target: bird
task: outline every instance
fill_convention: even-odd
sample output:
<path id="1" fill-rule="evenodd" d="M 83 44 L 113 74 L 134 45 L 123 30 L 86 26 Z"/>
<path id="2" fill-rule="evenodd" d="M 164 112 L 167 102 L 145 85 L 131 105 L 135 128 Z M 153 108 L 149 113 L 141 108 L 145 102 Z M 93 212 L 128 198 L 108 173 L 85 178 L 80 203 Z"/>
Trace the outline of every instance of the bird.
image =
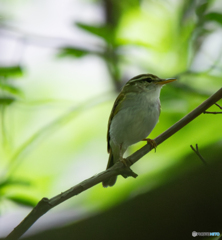
<path id="1" fill-rule="evenodd" d="M 154 149 L 157 146 L 154 140 L 147 138 L 158 122 L 161 109 L 160 100 L 160 92 L 163 85 L 174 81 L 177 79 L 175 78 L 162 79 L 152 74 L 141 74 L 132 78 L 125 84 L 115 101 L 109 117 L 107 135 L 107 148 L 109 155 L 108 163 L 106 169 L 108 169 L 114 165 L 118 161 L 122 161 L 125 163 L 123 156 L 128 147 L 140 141 L 147 141 Z M 116 182 L 118 176 L 112 176 L 102 182 L 103 187 L 113 186 Z"/>

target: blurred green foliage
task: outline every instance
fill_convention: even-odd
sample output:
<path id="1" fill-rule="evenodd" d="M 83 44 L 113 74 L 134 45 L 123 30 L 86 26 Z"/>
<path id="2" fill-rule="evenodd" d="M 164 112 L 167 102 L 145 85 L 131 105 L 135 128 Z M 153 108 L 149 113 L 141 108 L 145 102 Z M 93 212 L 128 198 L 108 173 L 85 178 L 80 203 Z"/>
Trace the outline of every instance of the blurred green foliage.
<path id="1" fill-rule="evenodd" d="M 21 95 L 21 91 L 18 87 L 14 86 L 13 82 L 11 80 L 17 77 L 22 77 L 22 68 L 19 66 L 1 67 L 0 65 L 0 105 L 8 105 L 14 102 L 16 98 L 17 95 Z"/>
<path id="2" fill-rule="evenodd" d="M 8 78 L 6 77 L 18 76 L 22 76 L 22 68 L 19 66 L 11 66 L 9 67 L 0 67 L 0 76 L 2 77 L 4 77 Z"/>
<path id="3" fill-rule="evenodd" d="M 0 66 L 0 103 L 1 125 L 1 143 L 4 147 L 7 141 L 7 137 L 6 128 L 7 123 L 5 119 L 5 115 L 6 113 L 7 107 L 16 101 L 18 96 L 21 96 L 21 91 L 19 87 L 15 86 L 14 85 L 14 81 L 16 77 L 22 77 L 23 73 L 22 68 L 19 66 Z M 27 196 L 17 197 L 19 196 L 8 196 L 8 193 L 11 186 L 15 187 L 18 186 L 27 185 L 27 182 L 22 181 L 22 179 L 17 180 L 5 177 L 3 173 L 1 176 L 0 174 L 0 197 L 6 198 L 9 199 L 14 202 L 25 205 L 25 206 L 29 205 L 30 207 L 31 202 L 29 201 L 28 200 Z M 8 171 L 10 168 L 9 166 Z M 33 202 L 32 205 L 33 207 Z"/>
<path id="4" fill-rule="evenodd" d="M 105 0 L 94 3 L 101 4 L 104 16 L 104 22 L 99 24 L 80 22 L 74 23 L 78 28 L 102 41 L 100 45 L 91 44 L 89 48 L 67 45 L 57 50 L 57 56 L 73 58 L 73 60 L 95 56 L 101 60 L 106 67 L 113 85 L 117 93 L 131 76 L 134 68 L 139 73 L 150 72 L 162 77 L 168 77 L 177 76 L 178 82 L 163 89 L 161 94 L 162 110 L 159 123 L 152 133 L 150 137 L 154 137 L 161 133 L 202 102 L 222 85 L 221 76 L 222 69 L 221 60 L 222 52 L 216 57 L 212 56 L 201 59 L 201 64 L 205 64 L 206 59 L 212 62 L 203 69 L 196 69 L 195 62 L 202 53 L 204 44 L 209 40 L 209 36 L 222 28 L 222 13 L 213 8 L 219 1 L 204 1 L 182 0 L 172 3 L 168 1 L 123 1 Z M 0 177 L 0 197 L 10 200 L 23 205 L 32 206 L 36 203 L 42 192 L 51 193 L 51 188 L 63 177 L 57 178 L 58 174 L 63 170 L 68 172 L 71 159 L 78 159 L 82 153 L 86 159 L 94 157 L 84 155 L 88 148 L 100 150 L 100 143 L 105 148 L 105 132 L 100 132 L 100 126 L 105 126 L 114 98 L 107 104 L 107 98 L 99 96 L 98 98 L 79 104 L 60 115 L 43 124 L 28 137 L 19 141 L 10 153 L 1 148 L 2 163 Z M 141 175 L 137 180 L 131 179 L 124 180 L 119 177 L 117 185 L 106 191 L 101 202 L 102 186 L 97 186 L 88 192 L 87 198 L 83 197 L 76 200 L 76 204 L 84 204 L 104 208 L 139 192 L 146 191 L 159 185 L 194 167 L 199 167 L 200 162 L 179 161 L 191 155 L 190 144 L 199 143 L 204 148 L 221 140 L 221 131 L 217 131 L 221 124 L 221 116 L 200 116 L 200 117 L 158 147 L 156 154 L 150 153 L 146 158 L 150 161 L 141 161 L 132 168 Z M 2 146 L 7 134 L 4 117 L 8 109 L 11 115 L 16 108 L 9 109 L 13 103 L 20 100 L 23 91 L 14 82 L 16 77 L 22 78 L 25 74 L 22 67 L 18 66 L 0 67 L 0 98 L 2 125 Z M 34 112 L 33 118 L 23 120 L 25 124 L 20 131 L 25 133 L 31 124 L 36 121 Z M 57 155 L 61 158 L 67 158 L 67 162 L 57 167 L 53 158 Z M 22 164 L 28 153 L 36 160 L 46 158 L 36 163 L 35 161 Z M 135 152 L 142 143 L 138 143 L 130 149 L 129 153 Z M 77 127 L 71 126 L 68 130 L 67 123 L 73 121 Z M 57 142 L 45 142 L 46 137 L 52 140 L 52 136 Z M 52 135 L 60 129 L 64 131 L 61 135 Z M 177 167 L 177 173 L 173 177 L 171 171 Z M 55 167 L 55 171 L 49 172 L 51 166 Z M 70 132 L 73 132 L 75 136 L 70 136 Z M 46 168 L 46 160 L 50 166 Z M 212 163 L 214 159 L 207 158 Z M 78 183 L 73 179 L 72 184 Z M 22 170 L 17 170 L 20 165 Z M 59 153 L 63 145 L 63 151 Z M 218 108 L 212 107 L 213 111 Z M 106 164 L 104 158 L 104 169 Z M 86 71 L 83 66 L 82 71 Z M 15 190 L 19 187 L 19 192 Z M 78 116 L 79 120 L 74 118 Z"/>

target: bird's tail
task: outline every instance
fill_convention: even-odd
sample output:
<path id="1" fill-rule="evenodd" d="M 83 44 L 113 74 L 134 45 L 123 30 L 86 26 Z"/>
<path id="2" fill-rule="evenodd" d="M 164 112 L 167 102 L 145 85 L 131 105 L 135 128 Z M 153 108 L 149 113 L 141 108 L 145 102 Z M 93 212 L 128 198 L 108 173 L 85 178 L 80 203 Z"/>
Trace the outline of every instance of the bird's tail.
<path id="1" fill-rule="evenodd" d="M 110 186 L 110 187 L 114 185 L 117 179 L 117 176 L 112 176 L 114 177 L 110 177 L 110 178 L 103 181 L 102 184 L 104 188 L 105 186 L 105 188 L 109 186 Z M 108 162 L 107 166 L 106 170 L 107 169 L 113 166 L 115 162 L 114 161 L 114 157 L 112 153 L 112 151 L 110 148 L 110 153 Z"/>

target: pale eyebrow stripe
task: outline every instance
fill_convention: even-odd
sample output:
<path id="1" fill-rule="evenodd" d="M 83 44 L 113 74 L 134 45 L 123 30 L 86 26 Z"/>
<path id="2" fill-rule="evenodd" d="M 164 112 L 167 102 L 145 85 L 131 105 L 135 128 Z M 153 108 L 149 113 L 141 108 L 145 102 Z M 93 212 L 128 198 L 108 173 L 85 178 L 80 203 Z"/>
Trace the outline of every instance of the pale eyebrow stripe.
<path id="1" fill-rule="evenodd" d="M 141 77 L 131 79 L 130 82 L 138 81 L 144 79 L 149 78 L 146 76 L 139 76 Z"/>

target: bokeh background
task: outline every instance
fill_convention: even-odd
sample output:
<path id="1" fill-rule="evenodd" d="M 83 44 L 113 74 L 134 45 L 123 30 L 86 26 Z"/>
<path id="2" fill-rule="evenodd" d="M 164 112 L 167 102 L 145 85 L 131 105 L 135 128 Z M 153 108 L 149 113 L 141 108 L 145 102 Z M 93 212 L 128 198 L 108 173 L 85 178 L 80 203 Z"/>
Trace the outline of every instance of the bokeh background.
<path id="1" fill-rule="evenodd" d="M 153 73 L 163 78 L 177 77 L 178 81 L 163 87 L 161 94 L 162 111 L 159 122 L 149 137 L 154 138 L 164 131 L 222 87 L 222 0 L 130 0 L 126 1 L 100 0 L 0 0 L 0 201 L 0 237 L 4 238 L 25 217 L 41 198 L 46 197 L 50 198 L 80 182 L 104 170 L 107 163 L 106 138 L 107 124 L 112 105 L 118 93 L 127 80 L 141 73 Z M 191 238 L 191 230 L 202 232 L 222 232 L 221 210 L 222 196 L 221 191 L 222 129 L 222 115 L 203 114 L 158 147 L 155 154 L 153 150 L 131 168 L 140 176 L 136 179 L 119 177 L 115 187 L 104 189 L 100 184 L 54 208 L 40 219 L 25 235 L 26 239 L 61 239 L 87 239 L 91 236 L 101 239 L 114 239 L 122 233 L 121 239 L 148 239 L 140 237 L 145 234 L 153 239 L 160 239 L 162 233 L 165 239 L 184 239 Z M 208 165 L 204 165 L 189 146 L 197 144 Z M 127 227 L 124 223 L 125 217 L 139 232 L 134 236 L 131 232 L 133 227 Z M 126 155 L 131 154 L 145 144 L 139 143 L 130 148 Z M 148 227 L 139 229 L 134 224 L 141 221 Z M 219 107 L 213 106 L 209 111 L 220 111 Z M 164 224 L 166 231 L 160 231 Z M 173 212 L 178 214 L 171 218 Z M 149 208 L 153 213 L 144 210 Z M 121 209 L 126 209 L 121 215 Z M 222 106 L 222 101 L 217 102 Z"/>

